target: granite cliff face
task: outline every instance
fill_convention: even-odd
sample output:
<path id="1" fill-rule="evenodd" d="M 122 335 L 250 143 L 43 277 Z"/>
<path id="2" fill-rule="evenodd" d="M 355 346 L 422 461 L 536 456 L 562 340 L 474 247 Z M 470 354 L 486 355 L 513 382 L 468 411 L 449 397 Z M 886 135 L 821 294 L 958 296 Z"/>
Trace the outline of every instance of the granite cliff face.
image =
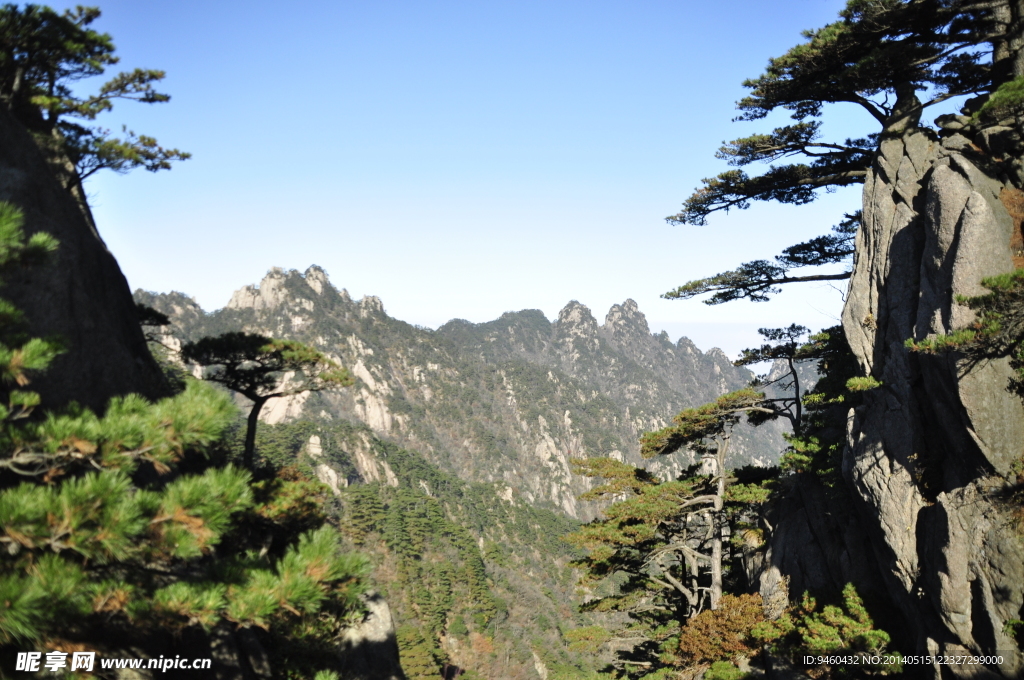
<path id="1" fill-rule="evenodd" d="M 303 417 L 358 420 L 395 442 L 423 453 L 430 461 L 471 481 L 506 483 L 510 493 L 577 518 L 590 517 L 595 510 L 576 501 L 590 481 L 571 473 L 571 457 L 611 456 L 640 464 L 638 437 L 644 431 L 661 427 L 679 410 L 705 402 L 747 383 L 752 374 L 733 365 L 719 349 L 703 353 L 685 338 L 673 344 L 666 335 L 652 335 L 644 317 L 633 300 L 612 307 L 601 325 L 586 306 L 571 301 L 552 322 L 536 309 L 506 314 L 494 321 L 478 325 L 455 319 L 433 332 L 388 317 L 379 298 L 369 296 L 357 302 L 333 286 L 322 269 L 313 266 L 304 273 L 272 269 L 259 285 L 238 289 L 225 308 L 207 315 L 186 295 L 136 293 L 136 298 L 169 315 L 173 321 L 167 344 L 237 329 L 310 342 L 350 368 L 359 382 L 346 392 L 309 395 L 268 403 L 264 418 L 273 423 Z M 770 464 L 780 448 L 780 425 L 741 431 L 733 462 Z M 664 476 L 672 475 L 689 460 L 679 458 L 644 463 Z"/>
<path id="2" fill-rule="evenodd" d="M 29 337 L 59 337 L 67 349 L 46 372 L 33 380 L 32 387 L 42 395 L 44 407 L 61 406 L 72 400 L 101 411 L 112 396 L 138 392 L 152 398 L 168 394 L 163 376 L 148 350 L 137 320 L 130 289 L 117 263 L 76 202 L 58 183 L 32 138 L 6 111 L 0 111 L 0 201 L 10 202 L 23 212 L 25 233 L 46 232 L 60 240 L 59 249 L 44 266 L 25 268 L 4 281 L 3 297 L 25 312 Z"/>
<path id="3" fill-rule="evenodd" d="M 941 134 L 918 128 L 883 141 L 864 188 L 864 222 L 857 238 L 856 260 L 843 317 L 844 329 L 863 371 L 882 382 L 849 417 L 842 473 L 855 506 L 831 509 L 812 480 L 799 481 L 780 505 L 761 593 L 778 600 L 782 576 L 790 577 L 790 595 L 799 595 L 797 588 L 835 586 L 849 581 L 888 600 L 896 617 L 887 629 L 898 631 L 921 654 L 1003 654 L 1006 662 L 998 668 L 933 667 L 935 676 L 1018 677 L 1024 662 L 1005 624 L 1020 617 L 1024 600 L 1024 545 L 1001 498 L 1016 483 L 1024 447 L 1024 404 L 1006 388 L 1012 371 L 1005 359 L 970 363 L 957 353 L 931 356 L 911 352 L 903 345 L 908 338 L 920 340 L 970 325 L 974 311 L 956 302 L 957 296 L 984 294 L 980 279 L 1024 266 L 1021 225 L 1024 214 L 1021 161 L 1024 148 L 1017 130 L 1003 126 L 978 129 L 965 116 L 940 118 Z"/>

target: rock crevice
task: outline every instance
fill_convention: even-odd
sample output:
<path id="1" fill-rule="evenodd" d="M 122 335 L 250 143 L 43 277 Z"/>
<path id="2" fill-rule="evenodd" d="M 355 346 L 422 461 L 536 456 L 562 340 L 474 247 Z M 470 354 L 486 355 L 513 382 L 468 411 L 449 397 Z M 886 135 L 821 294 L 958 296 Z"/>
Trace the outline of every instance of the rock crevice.
<path id="1" fill-rule="evenodd" d="M 1006 630 L 1006 621 L 1019 618 L 1024 600 L 1024 546 L 997 498 L 1014 481 L 1011 469 L 1024 453 L 1024 403 L 1006 388 L 1012 371 L 1006 359 L 970 362 L 957 353 L 929 356 L 908 351 L 907 339 L 921 340 L 968 327 L 975 313 L 957 299 L 984 293 L 981 279 L 1010 271 L 1020 264 L 1020 217 L 1017 178 L 991 151 L 992 130 L 971 131 L 960 125 L 955 133 L 916 129 L 883 141 L 864 185 L 862 225 L 856 240 L 856 256 L 842 321 L 850 346 L 865 373 L 882 382 L 850 416 L 841 472 L 854 505 L 841 519 L 816 517 L 813 508 L 826 509 L 806 491 L 791 491 L 781 503 L 779 527 L 771 539 L 761 589 L 772 595 L 786 579 L 799 587 L 833 586 L 846 580 L 881 593 L 900 618 L 889 626 L 901 631 L 920 654 L 1003 654 L 1004 665 L 982 670 L 951 666 L 933 668 L 935 676 L 965 676 L 976 671 L 995 677 L 1016 677 L 1024 668 L 1024 661 Z M 796 547 L 817 546 L 800 559 Z M 834 559 L 843 554 L 860 557 L 852 562 Z M 793 485 L 806 487 L 814 481 L 796 479 Z"/>

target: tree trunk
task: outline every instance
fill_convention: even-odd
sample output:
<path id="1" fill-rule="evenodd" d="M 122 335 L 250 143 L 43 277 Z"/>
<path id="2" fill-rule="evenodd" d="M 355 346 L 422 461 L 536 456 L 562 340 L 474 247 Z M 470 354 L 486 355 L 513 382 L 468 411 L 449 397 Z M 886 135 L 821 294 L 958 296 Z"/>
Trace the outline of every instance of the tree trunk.
<path id="1" fill-rule="evenodd" d="M 802 401 L 801 397 L 799 376 L 792 357 L 788 357 L 787 361 L 793 381 L 795 402 L 794 405 L 795 417 L 793 423 L 793 432 L 794 436 L 800 436 L 802 433 Z"/>
<path id="2" fill-rule="evenodd" d="M 259 414 L 263 406 L 266 402 L 268 398 L 259 398 L 254 400 L 253 405 L 247 420 L 247 427 L 243 459 L 244 466 L 249 470 L 253 470 L 254 464 L 255 438 Z"/>
<path id="3" fill-rule="evenodd" d="M 992 12 L 999 35 L 991 41 L 993 74 L 996 85 L 1024 75 L 1024 25 L 1024 2 L 1020 0 L 1008 0 L 993 7 Z"/>
<path id="4" fill-rule="evenodd" d="M 719 606 L 723 591 L 723 532 L 725 524 L 724 511 L 724 499 L 725 483 L 724 462 L 729 442 L 730 434 L 726 433 L 719 441 L 715 457 L 717 481 L 715 498 L 712 515 L 713 527 L 711 567 L 710 605 L 712 610 L 716 610 Z"/>

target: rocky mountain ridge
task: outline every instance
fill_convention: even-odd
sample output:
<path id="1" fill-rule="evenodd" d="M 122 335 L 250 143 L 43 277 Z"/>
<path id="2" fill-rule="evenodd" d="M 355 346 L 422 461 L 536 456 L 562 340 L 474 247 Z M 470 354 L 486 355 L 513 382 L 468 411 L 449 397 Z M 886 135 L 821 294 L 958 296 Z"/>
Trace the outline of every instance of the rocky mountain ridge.
<path id="1" fill-rule="evenodd" d="M 207 314 L 187 295 L 136 292 L 136 300 L 158 309 L 173 320 L 161 341 L 170 346 L 233 329 L 307 341 L 350 369 L 357 378 L 357 385 L 343 392 L 300 395 L 270 402 L 262 417 L 272 424 L 303 417 L 328 421 L 339 418 L 366 423 L 376 434 L 421 452 L 432 462 L 470 481 L 499 482 L 528 502 L 557 509 L 573 518 L 590 518 L 596 509 L 576 500 L 591 482 L 571 472 L 571 457 L 610 456 L 643 465 L 667 479 L 691 462 L 682 454 L 670 459 L 641 461 L 637 439 L 642 432 L 664 426 L 674 414 L 747 384 L 753 374 L 734 366 L 719 349 L 702 352 L 685 337 L 673 344 L 666 334 L 652 335 L 643 314 L 632 299 L 612 307 L 601 325 L 587 307 L 573 300 L 550 322 L 538 309 L 507 313 L 494 321 L 478 324 L 456 319 L 431 332 L 388 317 L 380 300 L 372 295 L 356 301 L 343 289 L 335 289 L 322 269 L 313 265 L 303 273 L 272 268 L 260 283 L 236 290 L 225 308 Z M 772 423 L 756 430 L 741 428 L 733 464 L 771 464 L 781 449 L 781 425 Z"/>

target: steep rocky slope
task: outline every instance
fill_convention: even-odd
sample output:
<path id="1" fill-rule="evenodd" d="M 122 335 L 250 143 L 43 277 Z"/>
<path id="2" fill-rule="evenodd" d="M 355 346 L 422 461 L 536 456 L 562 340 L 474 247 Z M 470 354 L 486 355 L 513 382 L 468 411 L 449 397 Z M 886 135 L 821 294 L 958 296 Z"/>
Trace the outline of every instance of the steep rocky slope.
<path id="1" fill-rule="evenodd" d="M 260 428 L 259 450 L 280 464 L 297 465 L 336 485 L 339 527 L 354 548 L 372 557 L 375 584 L 385 593 L 397 625 L 403 667 L 409 679 L 436 678 L 444 665 L 450 678 L 464 670 L 467 678 L 505 678 L 513 680 L 536 678 L 541 669 L 586 678 L 603 660 L 595 653 L 567 648 L 566 631 L 607 619 L 608 615 L 577 612 L 576 573 L 569 563 L 580 555 L 561 537 L 579 525 L 558 512 L 536 508 L 511 494 L 503 484 L 467 483 L 427 462 L 421 455 L 380 439 L 366 425 L 337 421 L 329 423 L 298 422 Z M 338 473 L 358 483 L 340 487 Z"/>
<path id="2" fill-rule="evenodd" d="M 734 367 L 719 349 L 702 353 L 686 337 L 673 344 L 665 334 L 652 335 L 644 317 L 632 300 L 612 307 L 601 326 L 585 306 L 571 301 L 552 323 L 536 310 L 507 313 L 495 321 L 478 325 L 456 319 L 433 332 L 390 318 L 375 296 L 356 301 L 330 283 L 323 269 L 310 267 L 305 273 L 272 269 L 259 285 L 236 290 L 226 308 L 207 314 L 185 295 L 137 292 L 135 298 L 169 315 L 174 323 L 163 340 L 169 345 L 238 329 L 310 342 L 353 370 L 358 384 L 345 392 L 308 395 L 269 403 L 264 416 L 268 422 L 285 422 L 299 417 L 361 421 L 381 436 L 423 453 L 429 460 L 469 481 L 504 483 L 517 496 L 577 518 L 590 517 L 595 509 L 581 505 L 576 497 L 588 488 L 589 481 L 571 473 L 570 458 L 608 455 L 639 463 L 638 434 L 665 425 L 670 417 L 685 407 L 698 405 L 747 383 L 752 373 Z M 772 424 L 754 431 L 742 430 L 732 463 L 772 463 L 781 447 L 781 425 Z M 689 461 L 681 458 L 647 464 L 667 477 Z"/>
<path id="3" fill-rule="evenodd" d="M 163 377 L 148 350 L 137 321 L 129 287 L 117 263 L 94 228 L 86 220 L 77 203 L 57 182 L 32 138 L 6 111 L 0 111 L 0 201 L 10 202 L 23 212 L 25 233 L 44 231 L 59 239 L 60 248 L 44 266 L 24 268 L 4 282 L 3 297 L 25 312 L 29 337 L 58 337 L 67 351 L 52 364 L 50 369 L 32 383 L 42 396 L 44 406 L 58 406 L 73 400 L 100 411 L 112 396 L 135 392 L 154 398 L 168 394 Z"/>
<path id="4" fill-rule="evenodd" d="M 1024 447 L 1024 404 L 1006 388 L 1011 371 L 1006 359 L 970 362 L 957 353 L 931 356 L 909 352 L 905 340 L 920 340 L 970 325 L 974 313 L 956 297 L 982 294 L 981 279 L 1024 265 L 1021 224 L 1024 213 L 1021 166 L 1024 149 L 1019 131 L 1007 126 L 980 128 L 965 116 L 940 118 L 941 135 L 914 126 L 883 141 L 864 188 L 864 223 L 858 235 L 856 261 L 843 318 L 844 329 L 863 371 L 881 382 L 849 416 L 843 475 L 853 506 L 834 507 L 809 479 L 796 485 L 781 507 L 769 554 L 770 568 L 762 580 L 762 594 L 778 599 L 781 577 L 789 576 L 791 589 L 852 582 L 886 597 L 895 615 L 889 626 L 920 654 L 1003 654 L 1004 662 L 1000 667 L 933 666 L 935 676 L 1018 677 L 1024 665 L 1008 622 L 1021 619 L 1024 596 L 1024 542 L 1005 496 L 1017 484 Z"/>

